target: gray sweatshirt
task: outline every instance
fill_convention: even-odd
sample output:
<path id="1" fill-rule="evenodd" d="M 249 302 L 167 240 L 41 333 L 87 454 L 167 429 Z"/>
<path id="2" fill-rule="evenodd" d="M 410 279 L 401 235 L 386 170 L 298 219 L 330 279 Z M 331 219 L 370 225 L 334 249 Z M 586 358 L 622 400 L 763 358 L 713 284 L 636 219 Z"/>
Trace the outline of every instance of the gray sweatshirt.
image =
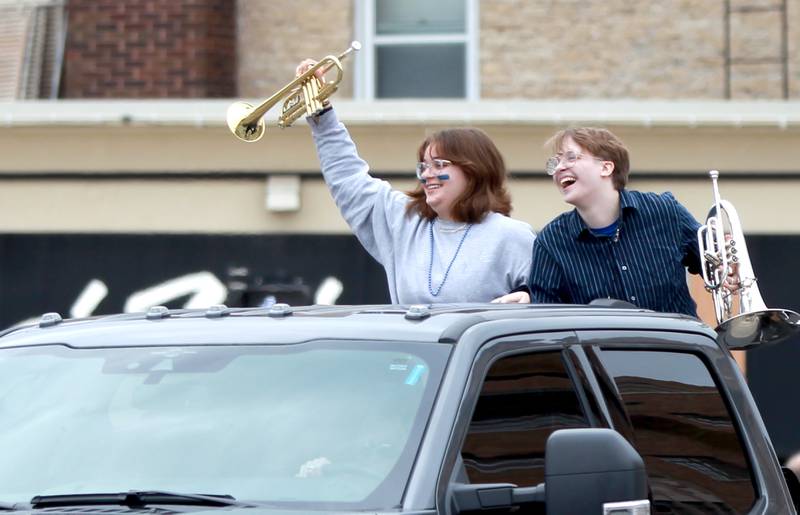
<path id="1" fill-rule="evenodd" d="M 317 118 L 308 118 L 316 146 L 324 178 L 342 215 L 364 247 L 385 268 L 392 304 L 418 304 L 469 302 L 488 302 L 527 282 L 531 270 L 532 248 L 535 235 L 528 224 L 493 212 L 467 230 L 469 225 L 438 219 L 431 221 L 414 213 L 406 213 L 407 194 L 392 189 L 388 182 L 370 177 L 368 164 L 358 156 L 356 146 L 332 109 Z"/>

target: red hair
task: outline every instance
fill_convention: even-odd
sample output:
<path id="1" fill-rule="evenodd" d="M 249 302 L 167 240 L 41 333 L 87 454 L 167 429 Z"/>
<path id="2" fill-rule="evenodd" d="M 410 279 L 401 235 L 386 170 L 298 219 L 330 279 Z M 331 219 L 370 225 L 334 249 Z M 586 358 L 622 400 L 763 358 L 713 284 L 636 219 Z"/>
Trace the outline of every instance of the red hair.
<path id="1" fill-rule="evenodd" d="M 467 181 L 467 185 L 464 191 L 453 203 L 451 214 L 454 221 L 472 223 L 480 222 L 488 213 L 495 212 L 508 216 L 511 211 L 511 199 L 506 187 L 507 173 L 504 160 L 496 146 L 484 131 L 476 128 L 455 128 L 438 131 L 427 137 L 421 144 L 417 153 L 418 161 L 423 161 L 426 150 L 434 145 L 440 157 L 449 160 L 463 171 Z M 407 206 L 407 212 L 414 212 L 430 220 L 436 218 L 437 214 L 427 203 L 424 189 L 421 183 L 416 189 L 407 193 L 411 199 Z"/>

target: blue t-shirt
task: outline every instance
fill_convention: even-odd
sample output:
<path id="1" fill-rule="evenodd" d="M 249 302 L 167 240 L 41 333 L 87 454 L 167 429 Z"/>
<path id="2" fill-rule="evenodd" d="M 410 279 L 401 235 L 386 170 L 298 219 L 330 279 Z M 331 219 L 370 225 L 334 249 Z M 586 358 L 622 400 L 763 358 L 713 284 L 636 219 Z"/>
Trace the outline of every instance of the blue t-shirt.
<path id="1" fill-rule="evenodd" d="M 594 235 L 600 237 L 610 237 L 614 236 L 617 231 L 619 224 L 619 218 L 611 224 L 605 227 L 599 228 L 589 228 L 589 231 Z"/>
<path id="2" fill-rule="evenodd" d="M 661 312 L 681 313 L 696 316 L 696 305 L 689 292 L 686 277 L 686 266 L 691 273 L 700 273 L 700 260 L 696 232 L 700 225 L 688 211 L 669 192 L 660 194 L 621 190 L 620 195 L 621 215 L 613 238 L 595 236 L 575 210 L 560 215 L 543 229 L 534 243 L 532 271 L 528 285 L 533 303 L 558 303 L 585 304 L 597 298 L 612 298 L 624 300 L 643 308 Z"/>

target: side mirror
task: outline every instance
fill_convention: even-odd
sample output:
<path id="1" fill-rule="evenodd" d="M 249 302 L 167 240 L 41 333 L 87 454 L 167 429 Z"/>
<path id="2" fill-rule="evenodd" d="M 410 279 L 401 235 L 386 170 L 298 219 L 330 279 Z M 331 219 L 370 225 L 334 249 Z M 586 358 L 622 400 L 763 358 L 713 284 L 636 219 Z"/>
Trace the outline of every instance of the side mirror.
<path id="1" fill-rule="evenodd" d="M 609 429 L 567 429 L 555 431 L 547 440 L 545 459 L 545 483 L 530 487 L 518 487 L 512 484 L 470 484 L 456 483 L 451 486 L 452 513 L 465 513 L 489 510 L 507 510 L 511 512 L 521 506 L 544 506 L 548 515 L 578 514 L 595 515 L 650 515 L 649 489 L 647 477 L 642 458 L 632 446 L 617 432 Z"/>
<path id="2" fill-rule="evenodd" d="M 648 480 L 643 460 L 636 450 L 619 433 L 610 429 L 589 428 L 585 429 L 567 429 L 555 431 L 548 439 L 546 446 L 545 464 L 546 508 L 548 514 L 575 513 L 605 515 L 650 515 L 650 508 Z"/>

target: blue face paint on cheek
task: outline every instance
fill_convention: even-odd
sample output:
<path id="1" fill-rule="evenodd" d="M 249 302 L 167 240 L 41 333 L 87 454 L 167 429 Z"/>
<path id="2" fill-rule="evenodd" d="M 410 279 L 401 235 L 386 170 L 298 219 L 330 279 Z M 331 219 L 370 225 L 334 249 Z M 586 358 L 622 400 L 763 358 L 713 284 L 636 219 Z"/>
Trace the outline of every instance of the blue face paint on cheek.
<path id="1" fill-rule="evenodd" d="M 450 175 L 448 174 L 443 174 L 439 175 L 436 175 L 435 178 L 440 181 L 445 181 L 450 179 Z M 422 178 L 418 180 L 423 184 L 427 183 L 427 178 Z"/>

